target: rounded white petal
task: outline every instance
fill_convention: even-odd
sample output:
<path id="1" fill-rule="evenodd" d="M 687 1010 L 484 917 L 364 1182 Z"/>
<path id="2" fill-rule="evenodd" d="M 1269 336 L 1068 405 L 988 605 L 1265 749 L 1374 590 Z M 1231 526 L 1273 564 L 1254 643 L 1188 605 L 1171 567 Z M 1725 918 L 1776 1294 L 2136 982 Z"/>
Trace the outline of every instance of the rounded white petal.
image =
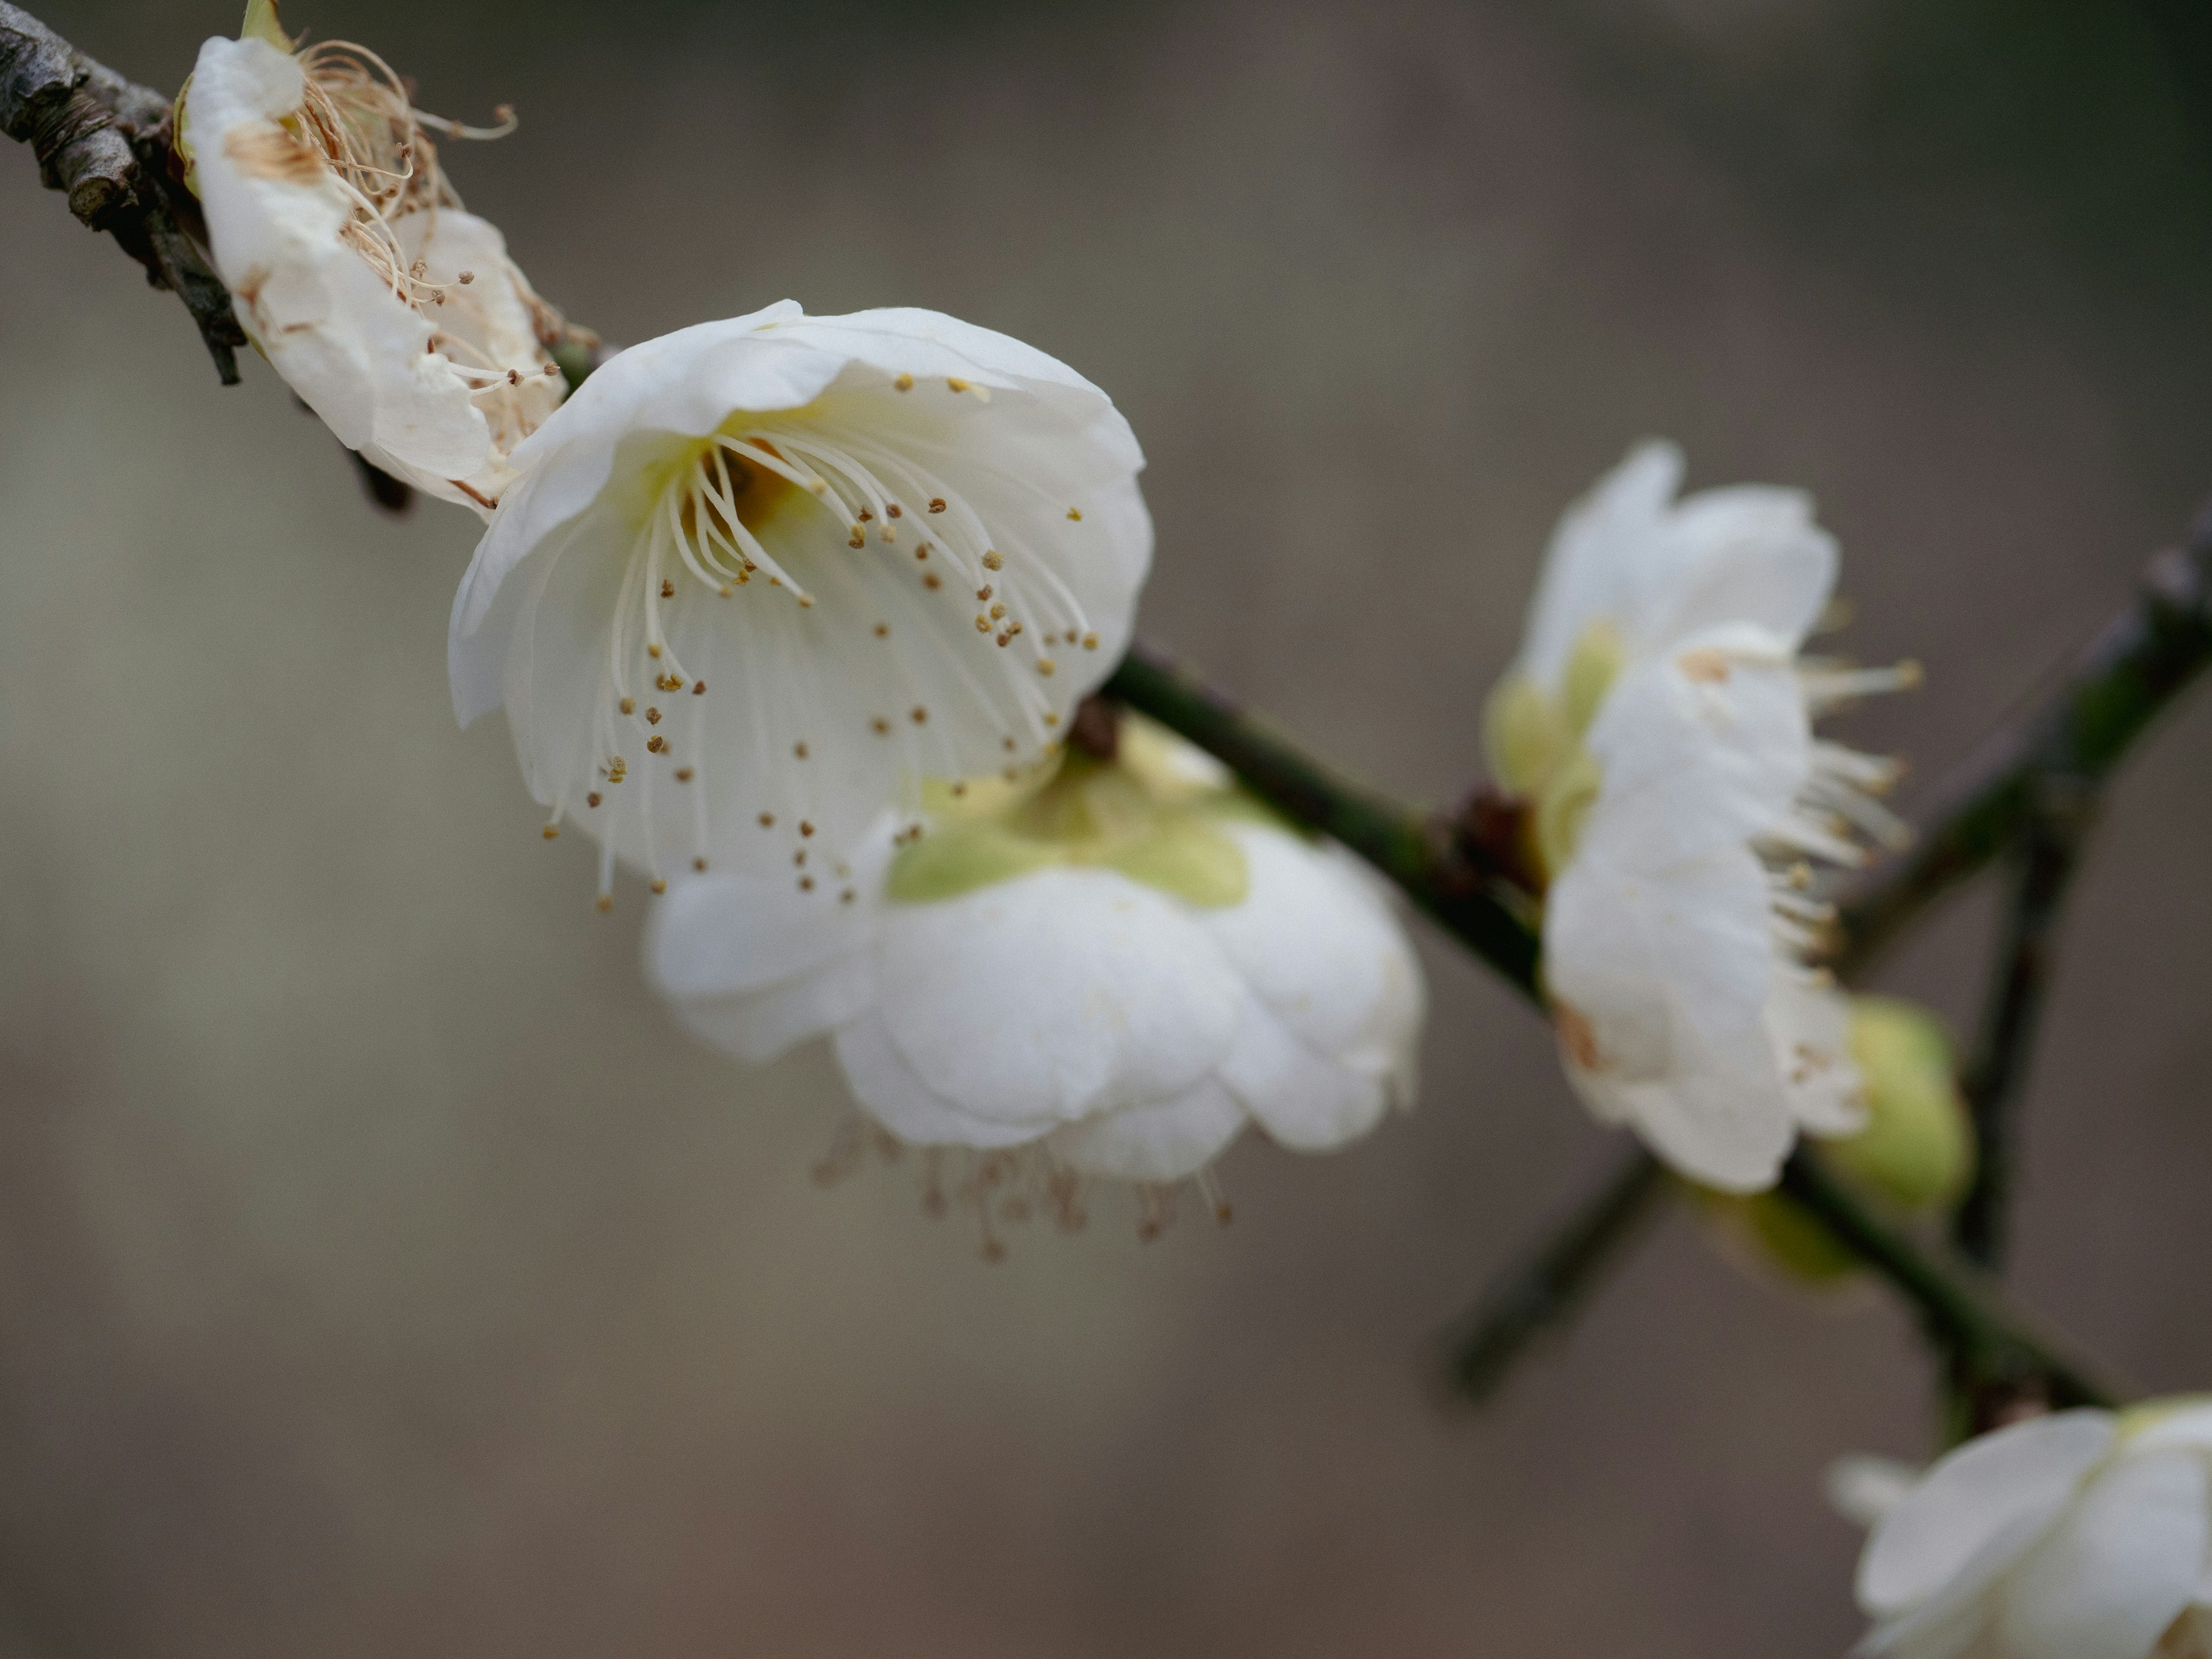
<path id="1" fill-rule="evenodd" d="M 1793 652 L 1818 617 L 1833 585 L 1838 558 L 1833 539 L 1814 524 L 1810 500 L 1801 492 L 1757 485 L 1711 489 L 1674 501 L 1683 471 L 1682 453 L 1672 444 L 1646 441 L 1565 514 L 1554 535 L 1531 611 L 1520 666 L 1540 685 L 1555 691 L 1576 646 L 1591 625 L 1604 621 L 1617 629 L 1632 661 L 1666 651 L 1690 635 L 1719 623 L 1749 622 L 1778 635 Z"/>
<path id="2" fill-rule="evenodd" d="M 1631 1123 L 1669 1164 L 1698 1181 L 1733 1192 L 1771 1187 L 1795 1136 L 1794 1119 L 1773 1057 L 1765 1013 L 1775 974 L 1765 874 L 1755 856 L 1740 845 L 1656 870 L 1630 861 L 1610 833 L 1600 834 L 1601 799 L 1582 850 L 1548 890 L 1544 929 L 1544 980 L 1561 1027 L 1570 1080 L 1601 1121 Z"/>
<path id="3" fill-rule="evenodd" d="M 1521 666 L 1540 685 L 1555 690 L 1578 641 L 1591 624 L 1609 619 L 1626 632 L 1632 625 L 1627 615 L 1638 572 L 1662 556 L 1666 515 L 1681 479 L 1685 463 L 1680 448 L 1670 443 L 1646 441 L 1567 511 L 1554 532 L 1529 611 Z"/>
<path id="4" fill-rule="evenodd" d="M 1832 1508 L 1846 1519 L 1871 1528 L 1909 1495 L 1920 1478 L 1921 1471 L 1916 1467 L 1893 1459 L 1866 1454 L 1851 1454 L 1837 1458 L 1825 1473 L 1822 1489 Z"/>
<path id="5" fill-rule="evenodd" d="M 1856 1590 L 1862 1608 L 1877 1617 L 1901 1612 L 1935 1595 L 1994 1543 L 2023 1552 L 2059 1515 L 2085 1477 L 2111 1449 L 2116 1435 L 2110 1413 L 2078 1409 L 2030 1419 L 1979 1437 L 1939 1460 L 1912 1492 L 1877 1524 L 1859 1563 Z"/>
<path id="6" fill-rule="evenodd" d="M 1221 1154 L 1249 1121 L 1244 1108 L 1220 1082 L 1208 1078 L 1182 1095 L 1165 1101 L 1094 1115 L 1055 1131 L 1045 1144 L 1054 1158 L 1085 1175 L 1141 1182 L 1175 1182 L 1192 1176 Z"/>
<path id="7" fill-rule="evenodd" d="M 856 1099 L 876 1119 L 902 1139 L 913 1146 L 953 1145 L 988 1150 L 1017 1146 L 1039 1139 L 1053 1127 L 1049 1119 L 1011 1121 L 977 1116 L 933 1088 L 902 1053 L 878 1012 L 870 1008 L 836 1032 L 834 1047 L 840 1066 Z"/>
<path id="8" fill-rule="evenodd" d="M 1761 629 L 1739 624 L 1708 630 L 1630 671 L 1607 699 L 1584 739 L 1601 775 L 1601 796 L 1584 835 L 1611 834 L 1622 857 L 1656 866 L 1702 854 L 1721 844 L 1741 844 L 1773 829 L 1787 816 L 1812 771 L 1810 719 L 1791 658 L 1778 637 Z"/>
<path id="9" fill-rule="evenodd" d="M 1999 1626 L 2009 1651 L 2020 1659 L 2144 1659 L 2193 1596 L 2204 1563 L 2208 1537 L 2205 1469 L 2194 1451 L 2170 1449 L 2125 1455 L 2092 1482 L 2060 1522 L 2005 1582 Z"/>
<path id="10" fill-rule="evenodd" d="M 1411 945 L 1389 907 L 1347 854 L 1266 825 L 1238 825 L 1231 832 L 1245 856 L 1249 889 L 1243 903 L 1195 914 L 1250 989 L 1256 1002 L 1222 1072 L 1223 1078 L 1276 1140 L 1301 1150 L 1327 1150 L 1368 1132 L 1393 1103 L 1407 1107 L 1425 1003 L 1425 984 Z"/>
<path id="11" fill-rule="evenodd" d="M 1159 1103 L 1185 1094 L 1215 1071 L 1235 1036 L 1242 987 L 1206 933 L 1170 898 L 1113 872 L 1094 870 L 1047 869 L 942 902 L 885 905 L 877 960 L 878 994 L 884 1030 L 904 1061 L 933 1094 L 975 1118 L 1041 1130 L 1098 1114 Z"/>
<path id="12" fill-rule="evenodd" d="M 1668 527 L 1674 566 L 1663 586 L 1650 590 L 1641 634 L 1651 650 L 1664 649 L 1717 623 L 1750 623 L 1776 634 L 1794 651 L 1817 621 L 1834 586 L 1838 556 L 1834 538 L 1814 524 L 1811 500 L 1800 491 L 1761 486 L 1740 486 L 1703 491 L 1681 501 Z"/>
<path id="13" fill-rule="evenodd" d="M 716 867 L 763 871 L 789 864 L 806 823 L 826 845 L 843 847 L 923 776 L 974 776 L 1041 755 L 1127 643 L 1152 532 L 1133 474 L 1141 459 L 1121 416 L 1095 388 L 1019 344 L 922 312 L 811 320 L 788 306 L 690 330 L 625 351 L 600 370 L 515 453 L 526 475 L 502 502 L 457 596 L 448 640 L 456 710 L 465 722 L 503 700 L 532 793 L 557 812 L 573 812 L 621 755 L 629 775 L 617 810 L 578 819 L 631 864 L 657 872 L 706 855 Z M 765 482 L 742 552 L 711 501 L 753 476 Z M 672 672 L 686 684 L 672 702 L 653 690 Z"/>
<path id="14" fill-rule="evenodd" d="M 786 883 L 711 873 L 678 880 L 653 911 L 645 936 L 647 977 L 697 1036 L 747 1061 L 760 1063 L 811 1037 L 829 1033 L 860 1015 L 873 1001 L 872 946 L 875 937 L 874 907 L 857 902 L 825 909 Z M 872 867 L 878 881 L 884 858 L 878 854 Z"/>
<path id="15" fill-rule="evenodd" d="M 213 40 L 202 48 L 185 99 L 198 182 L 216 269 L 233 294 L 241 324 L 276 369 L 349 447 L 378 451 L 395 465 L 441 478 L 467 477 L 484 465 L 489 442 L 488 425 L 471 398 L 471 387 L 430 346 L 433 326 L 341 238 L 354 205 L 319 152 L 282 125 L 299 112 L 305 94 L 305 76 L 296 60 L 260 40 Z"/>

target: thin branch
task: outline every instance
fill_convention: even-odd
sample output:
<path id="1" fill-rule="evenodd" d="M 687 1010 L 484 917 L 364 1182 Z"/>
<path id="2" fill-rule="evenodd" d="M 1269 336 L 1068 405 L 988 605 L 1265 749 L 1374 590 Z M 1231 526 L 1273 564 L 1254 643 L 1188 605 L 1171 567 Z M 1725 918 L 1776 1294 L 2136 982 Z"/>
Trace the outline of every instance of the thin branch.
<path id="1" fill-rule="evenodd" d="M 20 9 L 0 0 L 0 132 L 31 146 L 44 184 L 66 194 L 72 211 L 88 228 L 108 233 L 144 268 L 151 284 L 176 292 L 193 317 L 224 384 L 238 383 L 235 349 L 247 343 L 223 285 L 204 262 L 185 228 L 198 222 L 198 204 L 168 174 L 170 100 L 107 70 L 82 54 Z"/>
<path id="2" fill-rule="evenodd" d="M 1992 1273 L 2003 1266 L 2014 1157 L 2014 1109 L 2025 1085 L 2052 956 L 2052 935 L 2096 807 L 2095 789 L 2074 777 L 2038 773 L 2030 784 L 2034 801 L 2018 838 L 2012 887 L 1976 1060 L 1966 1074 L 1966 1088 L 1975 1133 L 1975 1176 L 1953 1218 L 1952 1241 L 1966 1259 Z"/>
<path id="3" fill-rule="evenodd" d="M 1531 1000 L 1541 1001 L 1537 984 L 1538 937 L 1531 902 L 1524 894 L 1470 855 L 1450 819 L 1423 812 L 1348 778 L 1162 657 L 1135 647 L 1103 689 L 1105 694 L 1155 719 L 1225 763 L 1250 789 L 1291 818 L 1330 836 L 1369 861 L 1427 914 Z"/>
<path id="4" fill-rule="evenodd" d="M 2037 807 L 2036 774 L 2063 775 L 2085 788 L 2097 786 L 2166 704 L 2212 659 L 2212 507 L 2197 520 L 2184 546 L 2163 552 L 2150 562 L 2136 599 L 2104 627 L 2078 654 L 2052 692 L 2035 702 L 2022 717 L 1998 731 L 1937 790 L 1915 851 L 1889 865 L 1844 907 L 1833 966 L 1844 977 L 1854 976 L 1929 905 L 2002 853 Z"/>
<path id="5" fill-rule="evenodd" d="M 1669 1186 L 1666 1170 L 1649 1152 L 1638 1146 L 1620 1163 L 1596 1193 L 1559 1228 L 1497 1279 L 1455 1335 L 1447 1339 L 1449 1380 L 1459 1394 L 1475 1404 L 1487 1401 L 1499 1389 L 1517 1358 L 1538 1336 L 1563 1326 L 1610 1265 L 1620 1256 L 1656 1213 Z"/>
<path id="6" fill-rule="evenodd" d="M 2056 1340 L 2039 1333 L 2027 1318 L 2012 1309 L 1994 1283 L 1970 1267 L 1923 1249 L 1881 1217 L 1823 1165 L 1817 1155 L 1802 1146 L 1785 1164 L 1779 1189 L 1821 1222 L 1832 1234 L 1911 1303 L 1936 1344 L 1994 1375 L 2039 1378 L 2051 1406 L 2116 1406 L 2130 1391 L 2096 1375 L 2094 1367 L 2068 1355 Z"/>

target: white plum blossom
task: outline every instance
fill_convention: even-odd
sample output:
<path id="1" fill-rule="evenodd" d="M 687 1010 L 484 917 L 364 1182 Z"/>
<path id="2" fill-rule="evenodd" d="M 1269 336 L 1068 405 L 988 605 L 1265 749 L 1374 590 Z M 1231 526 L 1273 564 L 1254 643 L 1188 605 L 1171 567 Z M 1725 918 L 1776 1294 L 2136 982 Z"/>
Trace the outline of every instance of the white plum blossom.
<path id="1" fill-rule="evenodd" d="M 2153 1403 L 2118 1414 L 2087 1408 L 2029 1419 L 1970 1441 L 1907 1482 L 1859 1460 L 1832 1486 L 1856 1518 L 1872 1518 L 1873 1529 L 1857 1569 L 1856 1599 L 1874 1624 L 1857 1652 L 1899 1659 L 2212 1659 L 2212 1402 L 2200 1398 Z"/>
<path id="2" fill-rule="evenodd" d="M 1749 485 L 1676 497 L 1683 462 L 1671 445 L 1644 444 L 1561 521 L 1532 606 L 1522 655 L 1492 696 L 1486 735 L 1498 781 L 1528 805 L 1533 855 L 1546 881 L 1543 978 L 1572 1084 L 1601 1120 L 1630 1125 L 1681 1173 L 1725 1191 L 1769 1187 L 1799 1130 L 1845 1135 L 1863 1121 L 1846 1003 L 1810 962 L 1832 911 L 1814 892 L 1816 863 L 1854 867 L 1864 860 L 1859 835 L 1893 839 L 1902 828 L 1872 797 L 1892 781 L 1891 765 L 1813 738 L 1811 717 L 1836 701 L 1908 682 L 1911 670 L 1853 672 L 1800 659 L 1799 651 L 1832 592 L 1838 554 L 1802 492 Z"/>
<path id="3" fill-rule="evenodd" d="M 1125 647 L 1152 546 L 1134 436 L 1106 395 L 1059 362 L 1012 338 L 927 311 L 893 309 L 814 319 L 787 301 L 746 317 L 690 327 L 622 352 L 599 370 L 515 453 L 526 474 L 501 504 L 456 596 L 448 645 L 456 712 L 464 724 L 504 703 L 526 784 L 549 811 L 548 836 L 568 817 L 601 841 L 603 900 L 617 857 L 655 880 L 687 867 L 767 875 L 812 892 L 800 854 L 851 846 L 884 811 L 917 806 L 922 776 L 969 777 L 1030 764 L 1057 745 L 1075 702 L 1103 678 Z"/>
<path id="4" fill-rule="evenodd" d="M 1285 1146 L 1322 1152 L 1367 1133 L 1392 1106 L 1410 1105 L 1425 993 L 1417 959 L 1374 879 L 1342 849 L 1295 834 L 1231 787 L 1209 758 L 1127 714 L 1112 761 L 1074 750 L 1042 787 L 994 781 L 933 793 L 927 834 L 894 848 L 890 836 L 872 836 L 834 880 L 839 902 L 810 907 L 786 881 L 725 873 L 682 879 L 658 909 L 647 945 L 648 975 L 695 1033 L 742 1060 L 761 1062 L 810 1037 L 826 1035 L 858 1103 L 902 1142 L 925 1146 L 1034 1149 L 1044 1168 L 1158 1184 L 1200 1173 L 1253 1121 Z"/>
<path id="5" fill-rule="evenodd" d="M 331 41 L 294 53 L 265 6 L 257 6 L 246 39 L 207 40 L 183 98 L 179 148 L 204 212 L 213 261 L 255 346 L 342 441 L 396 477 L 488 515 L 513 478 L 510 453 L 558 404 L 564 387 L 543 343 L 559 325 L 509 258 L 497 228 L 461 210 L 422 129 L 434 119 L 414 110 L 394 74 L 366 48 Z"/>

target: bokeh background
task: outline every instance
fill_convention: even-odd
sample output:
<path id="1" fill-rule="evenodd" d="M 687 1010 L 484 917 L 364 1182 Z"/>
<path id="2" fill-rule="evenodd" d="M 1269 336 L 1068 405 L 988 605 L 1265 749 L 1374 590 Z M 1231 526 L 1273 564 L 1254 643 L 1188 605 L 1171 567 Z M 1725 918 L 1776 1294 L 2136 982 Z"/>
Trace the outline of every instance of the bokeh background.
<path id="1" fill-rule="evenodd" d="M 1877 1295 L 1811 1304 L 1732 1267 L 1678 1213 L 1485 1413 L 1454 1410 L 1434 1385 L 1436 1334 L 1616 1150 L 1570 1100 L 1541 1027 L 1486 975 L 1426 939 L 1435 1006 L 1421 1110 L 1326 1160 L 1244 1144 L 1223 1170 L 1237 1217 L 1139 1245 L 1127 1197 L 1101 1194 L 1085 1236 L 1030 1232 L 993 1268 L 961 1219 L 925 1220 L 911 1166 L 812 1184 L 842 1108 L 820 1051 L 747 1073 L 689 1045 L 640 983 L 638 885 L 598 916 L 586 842 L 543 842 L 498 720 L 457 732 L 444 685 L 444 621 L 473 524 L 434 503 L 380 518 L 332 442 L 259 363 L 221 391 L 179 307 L 72 221 L 12 146 L 0 162 L 0 1614 L 21 1656 L 1063 1656 L 1821 1655 L 1849 1645 L 1854 1531 L 1823 1508 L 1819 1474 L 1844 1449 L 1922 1455 L 1934 1419 L 1911 1327 Z M 2212 482 L 2212 29 L 2185 0 L 1393 0 L 1064 5 L 288 0 L 288 21 L 375 45 L 450 115 L 520 105 L 520 133 L 448 160 L 544 292 L 617 340 L 797 296 L 815 310 L 927 304 L 1032 339 L 1110 388 L 1146 443 L 1161 544 L 1145 629 L 1352 768 L 1416 798 L 1455 797 L 1553 519 L 1641 434 L 1684 441 L 1696 481 L 1802 483 L 1844 541 L 1856 655 L 1926 662 L 1927 689 L 1857 716 L 1850 734 L 1940 773 L 2114 606 Z M 2209 1384 L 2212 695 L 2161 726 L 2118 787 L 2075 908 L 2030 1095 L 2017 1285 L 2151 1389 Z M 47 21 L 138 79 L 173 88 L 230 5 L 45 0 Z M 1986 893 L 1950 905 L 1883 975 L 1969 1026 L 1990 910 Z"/>

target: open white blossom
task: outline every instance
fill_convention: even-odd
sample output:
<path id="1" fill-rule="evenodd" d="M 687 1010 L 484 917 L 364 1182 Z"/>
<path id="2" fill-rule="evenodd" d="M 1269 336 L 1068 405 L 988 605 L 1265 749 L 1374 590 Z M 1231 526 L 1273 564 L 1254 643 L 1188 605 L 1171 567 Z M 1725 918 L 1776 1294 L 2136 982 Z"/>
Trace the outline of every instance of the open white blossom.
<path id="1" fill-rule="evenodd" d="M 2212 1659 L 2212 1402 L 2199 1399 L 2154 1403 L 2120 1414 L 2082 1409 L 2031 1419 L 1977 1438 L 1949 1454 L 1904 1488 L 1860 1463 L 1836 1486 L 1856 1512 L 1879 1511 L 1857 1571 L 1857 1599 L 1874 1625 L 1857 1652 L 1905 1659 Z"/>
<path id="2" fill-rule="evenodd" d="M 786 882 L 721 873 L 681 880 L 659 910 L 647 941 L 648 974 L 693 1030 L 738 1058 L 761 1062 L 805 1039 L 826 1033 L 860 1104 L 904 1143 L 986 1149 L 1035 1147 L 1048 1168 L 1160 1184 L 1199 1173 L 1253 1120 L 1284 1146 L 1322 1152 L 1368 1133 L 1392 1105 L 1410 1105 L 1425 994 L 1417 960 L 1375 881 L 1341 849 L 1296 835 L 1236 791 L 1206 757 L 1127 715 L 1112 762 L 1075 751 L 1042 787 L 997 781 L 935 790 L 927 834 L 894 850 L 888 836 L 870 836 L 849 866 L 822 872 L 840 902 L 811 907 Z"/>
<path id="3" fill-rule="evenodd" d="M 205 42 L 184 98 L 179 146 L 205 214 L 214 265 L 233 294 L 241 325 L 272 366 L 343 441 L 395 477 L 487 515 L 513 479 L 510 453 L 559 404 L 562 382 L 540 338 L 558 325 L 520 275 L 496 228 L 462 210 L 422 131 L 434 119 L 413 109 L 395 74 L 370 52 L 346 43 L 325 42 L 294 53 L 264 3 L 248 14 L 249 37 Z"/>
<path id="4" fill-rule="evenodd" d="M 504 702 L 527 786 L 550 811 L 546 835 L 571 816 L 603 842 L 602 896 L 618 856 L 659 882 L 685 866 L 766 874 L 811 887 L 795 855 L 851 845 L 884 811 L 917 805 L 921 776 L 974 776 L 1030 763 L 1054 746 L 1076 700 L 1102 679 L 1125 646 L 1152 545 L 1134 436 L 1106 396 L 1060 363 L 1011 338 L 924 310 L 885 310 L 812 319 L 788 301 L 744 318 L 695 326 L 623 351 L 602 368 L 516 453 L 526 474 L 501 505 L 456 597 L 449 641 L 453 695 L 463 724 Z"/>
<path id="5" fill-rule="evenodd" d="M 1486 737 L 1499 783 L 1528 805 L 1534 857 L 1547 881 L 1543 975 L 1571 1080 L 1595 1115 L 1633 1127 L 1666 1160 L 1698 1181 L 1732 1192 L 1771 1186 L 1799 1127 L 1830 1135 L 1850 1133 L 1863 1120 L 1845 1003 L 1809 960 L 1832 911 L 1813 891 L 1815 862 L 1854 867 L 1863 860 L 1858 834 L 1893 839 L 1902 828 L 1872 797 L 1892 781 L 1891 765 L 1812 738 L 1811 717 L 1837 701 L 1907 682 L 1911 671 L 1851 672 L 1800 659 L 1798 649 L 1829 599 L 1838 556 L 1801 492 L 1762 487 L 1711 489 L 1675 501 L 1683 461 L 1670 445 L 1643 445 L 1561 521 L 1532 606 L 1523 655 L 1492 696 Z"/>

